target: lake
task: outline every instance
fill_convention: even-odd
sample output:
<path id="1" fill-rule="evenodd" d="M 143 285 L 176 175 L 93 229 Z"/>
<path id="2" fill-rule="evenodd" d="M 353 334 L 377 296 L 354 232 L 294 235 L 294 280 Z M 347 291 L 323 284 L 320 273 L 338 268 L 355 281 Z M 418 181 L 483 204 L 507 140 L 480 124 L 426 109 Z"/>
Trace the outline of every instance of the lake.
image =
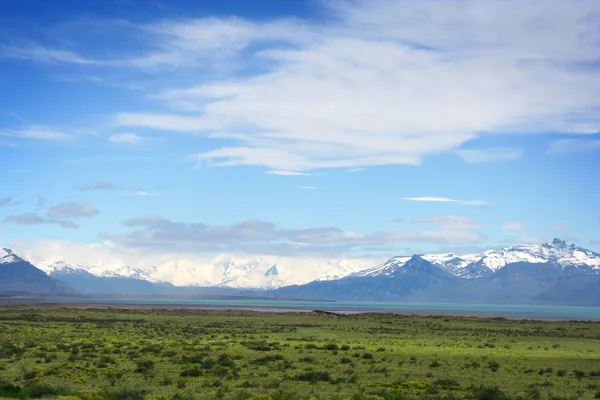
<path id="1" fill-rule="evenodd" d="M 11 297 L 0 299 L 0 302 L 15 302 L 52 303 L 125 306 L 137 306 L 145 308 L 190 308 L 213 309 L 240 309 L 276 312 L 295 312 L 319 310 L 333 311 L 343 313 L 374 312 L 390 312 L 406 314 L 485 316 L 514 318 L 533 319 L 586 320 L 600 321 L 600 307 L 588 306 L 521 305 L 503 304 L 462 304 L 440 303 L 380 302 L 340 302 L 246 299 L 242 300 L 230 299 L 198 299 L 164 298 L 75 297 Z"/>

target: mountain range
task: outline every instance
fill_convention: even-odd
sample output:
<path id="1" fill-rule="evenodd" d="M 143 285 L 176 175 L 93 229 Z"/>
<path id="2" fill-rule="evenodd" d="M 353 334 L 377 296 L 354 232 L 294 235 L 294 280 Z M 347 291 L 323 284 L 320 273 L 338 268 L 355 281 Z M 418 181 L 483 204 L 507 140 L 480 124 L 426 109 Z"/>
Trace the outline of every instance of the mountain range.
<path id="1" fill-rule="evenodd" d="M 335 300 L 506 303 L 539 303 L 600 305 L 600 254 L 554 238 L 552 242 L 535 245 L 518 246 L 486 251 L 480 254 L 458 255 L 452 253 L 440 254 L 422 254 L 394 257 L 375 267 L 364 269 L 337 262 L 326 264 L 324 268 L 309 267 L 297 274 L 287 268 L 253 259 L 243 264 L 230 261 L 211 271 L 213 277 L 209 279 L 192 265 L 162 265 L 146 269 L 140 269 L 113 261 L 98 265 L 76 265 L 65 262 L 40 263 L 37 268 L 8 249 L 0 251 L 0 292 L 62 293 L 70 291 L 89 294 L 174 295 L 243 295 L 285 298 Z M 184 275 L 186 284 L 181 286 L 181 276 L 177 279 L 177 271 Z M 195 276 L 203 279 L 188 280 Z"/>
<path id="2" fill-rule="evenodd" d="M 304 299 L 380 301 L 399 301 L 473 303 L 505 303 L 526 304 L 535 303 L 560 304 L 600 305 L 600 255 L 555 238 L 552 242 L 538 245 L 519 246 L 487 251 L 479 255 L 458 256 L 454 254 L 427 254 L 395 257 L 376 267 L 351 274 L 339 280 L 284 287 L 275 291 L 276 297 L 290 297 Z"/>

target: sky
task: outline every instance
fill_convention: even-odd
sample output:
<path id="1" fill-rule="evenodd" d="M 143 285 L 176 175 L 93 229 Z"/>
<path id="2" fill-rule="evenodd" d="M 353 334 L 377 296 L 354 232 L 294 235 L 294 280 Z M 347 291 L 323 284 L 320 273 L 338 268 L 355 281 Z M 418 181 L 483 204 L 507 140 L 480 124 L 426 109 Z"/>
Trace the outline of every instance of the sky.
<path id="1" fill-rule="evenodd" d="M 308 262 L 350 259 L 368 265 L 401 254 L 450 251 L 465 254 L 498 247 L 544 242 L 558 237 L 596 251 L 600 249 L 600 2 L 580 0 L 397 0 L 205 0 L 135 0 L 77 1 L 8 0 L 0 3 L 0 244 L 35 259 L 64 259 L 82 263 L 114 257 L 143 267 L 175 258 L 209 263 L 217 257 L 278 257 Z"/>

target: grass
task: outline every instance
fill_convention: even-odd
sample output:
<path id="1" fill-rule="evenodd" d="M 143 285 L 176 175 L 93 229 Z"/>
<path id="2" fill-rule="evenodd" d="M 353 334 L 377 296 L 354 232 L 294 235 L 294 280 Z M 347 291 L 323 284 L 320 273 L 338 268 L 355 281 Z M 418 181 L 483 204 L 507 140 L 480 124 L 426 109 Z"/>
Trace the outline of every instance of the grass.
<path id="1" fill-rule="evenodd" d="M 46 306 L 0 305 L 0 398 L 123 399 L 354 399 L 358 400 L 435 399 L 585 399 L 600 398 L 600 323 L 523 321 L 496 318 L 428 317 L 375 314 L 341 316 L 313 313 L 262 313 L 242 311 L 213 311 L 125 309 L 87 309 Z"/>

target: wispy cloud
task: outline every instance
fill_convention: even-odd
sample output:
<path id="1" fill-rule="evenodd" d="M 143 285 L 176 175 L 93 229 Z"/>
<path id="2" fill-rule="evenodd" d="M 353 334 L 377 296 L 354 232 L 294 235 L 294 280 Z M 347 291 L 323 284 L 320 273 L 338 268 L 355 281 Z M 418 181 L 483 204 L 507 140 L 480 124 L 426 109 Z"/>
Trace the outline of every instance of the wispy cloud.
<path id="1" fill-rule="evenodd" d="M 317 190 L 321 188 L 314 186 L 313 186 L 302 186 L 301 189 L 310 190 Z"/>
<path id="2" fill-rule="evenodd" d="M 405 201 L 422 202 L 445 203 L 455 203 L 465 205 L 483 207 L 487 206 L 487 202 L 478 200 L 461 200 L 443 197 L 438 197 L 427 196 L 423 197 L 406 197 L 401 199 Z"/>
<path id="3" fill-rule="evenodd" d="M 142 141 L 142 137 L 134 133 L 121 133 L 119 134 L 109 135 L 109 140 L 114 143 L 125 144 L 137 144 L 141 142 Z"/>
<path id="4" fill-rule="evenodd" d="M 135 195 L 140 196 L 160 196 L 161 194 L 162 193 L 150 192 L 145 190 L 139 189 L 135 191 Z"/>
<path id="5" fill-rule="evenodd" d="M 71 221 L 48 218 L 43 217 L 36 213 L 24 213 L 17 215 L 9 216 L 4 219 L 4 222 L 13 224 L 22 225 L 30 225 L 53 224 L 58 225 L 64 228 L 74 229 L 79 226 Z"/>
<path id="6" fill-rule="evenodd" d="M 24 44 L 20 46 L 3 46 L 0 50 L 4 56 L 13 58 L 31 60 L 42 62 L 64 63 L 75 64 L 85 64 L 90 65 L 99 63 L 98 61 L 87 59 L 71 51 L 47 48 L 38 45 Z"/>
<path id="7" fill-rule="evenodd" d="M 518 148 L 502 147 L 500 148 L 470 149 L 461 149 L 455 151 L 466 163 L 480 163 L 493 162 L 520 158 L 525 150 Z"/>
<path id="8" fill-rule="evenodd" d="M 120 69 L 140 68 L 158 75 L 188 68 L 201 70 L 204 78 L 191 80 L 153 94 L 152 98 L 166 107 L 159 112 L 117 113 L 115 125 L 204 134 L 211 139 L 233 134 L 229 143 L 192 155 L 199 163 L 214 166 L 257 165 L 273 170 L 303 171 L 325 168 L 348 169 L 391 164 L 419 165 L 429 155 L 455 151 L 471 140 L 491 133 L 496 135 L 534 132 L 584 133 L 599 131 L 600 84 L 594 65 L 600 33 L 596 28 L 600 19 L 600 7 L 595 1 L 580 2 L 576 8 L 560 1 L 462 2 L 460 8 L 441 0 L 423 2 L 399 1 L 342 0 L 324 3 L 327 23 L 286 19 L 257 21 L 241 18 L 210 18 L 165 20 L 144 25 L 124 24 L 122 29 L 136 29 L 140 52 L 124 52 L 111 60 L 99 56 L 109 53 L 105 48 L 86 49 L 86 56 L 69 49 L 52 49 L 33 44 L 3 49 L 4 56 L 32 60 L 93 66 L 98 65 Z M 516 158 L 520 155 L 517 149 L 457 150 L 468 163 Z"/>
<path id="9" fill-rule="evenodd" d="M 459 200 L 449 198 L 441 197 L 434 197 L 426 196 L 424 197 L 411 197 L 403 198 L 401 199 L 407 201 L 424 202 L 459 202 Z"/>
<path id="10" fill-rule="evenodd" d="M 7 137 L 23 139 L 43 140 L 52 141 L 63 141 L 71 139 L 73 137 L 71 135 L 42 126 L 36 125 L 32 125 L 21 129 L 6 129 L 0 130 L 0 134 Z"/>
<path id="11" fill-rule="evenodd" d="M 276 170 L 270 170 L 265 173 L 272 175 L 292 176 L 307 176 L 312 174 L 301 172 L 296 171 Z"/>
<path id="12" fill-rule="evenodd" d="M 596 151 L 600 151 L 600 140 L 580 139 L 564 139 L 550 142 L 546 150 L 547 154 L 556 155 L 568 154 L 575 153 L 580 153 Z"/>

